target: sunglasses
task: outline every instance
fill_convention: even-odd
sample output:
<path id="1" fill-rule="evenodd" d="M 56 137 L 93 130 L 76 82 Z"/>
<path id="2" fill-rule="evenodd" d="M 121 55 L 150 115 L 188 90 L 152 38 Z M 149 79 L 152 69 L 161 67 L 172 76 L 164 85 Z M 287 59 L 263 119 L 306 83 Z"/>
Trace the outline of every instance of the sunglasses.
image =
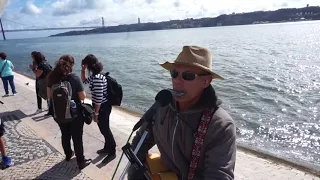
<path id="1" fill-rule="evenodd" d="M 183 79 L 187 81 L 191 81 L 193 80 L 198 76 L 206 76 L 210 74 L 197 74 L 190 72 L 182 72 L 181 74 Z M 170 71 L 170 74 L 172 78 L 177 78 L 179 76 L 180 72 L 179 72 L 174 69 Z"/>

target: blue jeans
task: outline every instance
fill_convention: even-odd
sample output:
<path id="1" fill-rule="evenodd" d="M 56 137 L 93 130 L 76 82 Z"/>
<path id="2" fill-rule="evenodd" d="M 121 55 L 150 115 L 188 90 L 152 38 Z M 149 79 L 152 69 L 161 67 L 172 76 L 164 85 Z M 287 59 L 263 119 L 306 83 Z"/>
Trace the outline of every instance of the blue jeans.
<path id="1" fill-rule="evenodd" d="M 8 81 L 9 83 L 13 94 L 17 93 L 16 92 L 14 81 L 14 76 L 12 75 L 10 76 L 3 77 L 0 79 L 2 79 L 4 88 L 5 90 L 5 92 L 8 96 L 9 92 L 8 87 Z"/>

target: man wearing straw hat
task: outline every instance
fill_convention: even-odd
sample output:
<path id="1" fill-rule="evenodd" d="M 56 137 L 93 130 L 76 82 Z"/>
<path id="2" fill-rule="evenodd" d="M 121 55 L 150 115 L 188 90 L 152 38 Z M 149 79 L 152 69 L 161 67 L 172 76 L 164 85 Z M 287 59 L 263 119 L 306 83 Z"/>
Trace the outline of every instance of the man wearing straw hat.
<path id="1" fill-rule="evenodd" d="M 220 76 L 212 71 L 212 57 L 210 51 L 205 48 L 196 46 L 184 46 L 182 50 L 174 62 L 166 62 L 160 65 L 171 73 L 174 96 L 173 101 L 167 106 L 159 109 L 154 117 L 153 133 L 146 138 L 137 155 L 142 162 L 146 162 L 146 158 L 149 149 L 156 144 L 161 155 L 161 161 L 168 171 L 174 172 L 179 179 L 198 180 L 233 180 L 236 157 L 236 129 L 233 120 L 227 112 L 220 106 L 221 102 L 217 97 L 215 91 L 211 85 L 213 79 L 224 79 Z M 133 149 L 136 147 L 146 127 L 146 123 L 138 131 L 132 142 Z M 136 179 L 139 174 L 135 172 L 134 168 L 130 167 L 128 173 L 129 179 Z"/>

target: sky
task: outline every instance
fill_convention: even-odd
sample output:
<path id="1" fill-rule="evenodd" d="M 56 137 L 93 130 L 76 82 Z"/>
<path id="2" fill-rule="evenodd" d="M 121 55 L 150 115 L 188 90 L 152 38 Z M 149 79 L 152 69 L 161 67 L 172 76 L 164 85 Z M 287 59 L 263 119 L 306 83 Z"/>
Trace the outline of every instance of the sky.
<path id="1" fill-rule="evenodd" d="M 303 7 L 308 4 L 311 6 L 320 6 L 320 0 L 7 0 L 9 1 L 1 18 L 5 29 L 35 28 L 56 27 L 91 26 L 102 26 L 101 17 L 104 17 L 105 25 L 108 26 L 123 24 L 138 23 L 138 16 L 142 22 L 156 22 L 168 20 L 190 18 L 215 17 L 221 14 L 248 12 L 262 10 L 273 10 L 281 8 Z M 46 36 L 62 32 L 63 31 L 38 32 L 30 32 L 8 33 L 17 38 L 26 37 Z"/>

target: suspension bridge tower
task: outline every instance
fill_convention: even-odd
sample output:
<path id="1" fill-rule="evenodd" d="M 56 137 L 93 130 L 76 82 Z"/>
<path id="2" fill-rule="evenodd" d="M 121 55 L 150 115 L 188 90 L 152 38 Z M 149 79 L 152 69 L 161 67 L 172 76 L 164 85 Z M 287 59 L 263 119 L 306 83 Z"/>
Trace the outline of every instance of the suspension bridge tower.
<path id="1" fill-rule="evenodd" d="M 0 22 L 2 34 L 3 36 L 3 40 L 6 40 L 5 34 L 2 23 L 1 19 L 0 17 Z"/>
<path id="2" fill-rule="evenodd" d="M 102 16 L 102 28 L 105 28 L 104 16 L 103 18 Z"/>

